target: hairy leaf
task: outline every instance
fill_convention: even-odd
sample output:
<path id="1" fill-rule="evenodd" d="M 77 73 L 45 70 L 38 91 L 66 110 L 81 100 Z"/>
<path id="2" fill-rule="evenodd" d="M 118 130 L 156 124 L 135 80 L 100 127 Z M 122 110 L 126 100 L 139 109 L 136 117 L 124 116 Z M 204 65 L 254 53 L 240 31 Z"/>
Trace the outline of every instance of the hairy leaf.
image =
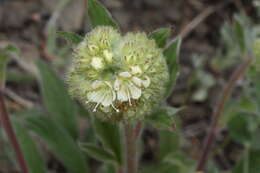
<path id="1" fill-rule="evenodd" d="M 95 145 L 97 144 L 89 143 L 81 143 L 80 146 L 81 150 L 85 151 L 88 155 L 100 161 L 104 162 L 115 163 L 117 161 L 114 155 L 110 152 L 105 150 L 99 146 Z"/>
<path id="2" fill-rule="evenodd" d="M 45 141 L 47 145 L 53 152 L 58 159 L 61 160 L 64 165 L 70 172 L 77 173 L 85 173 L 89 172 L 88 169 L 88 165 L 86 164 L 86 160 L 85 158 L 80 151 L 78 145 L 74 142 L 73 138 L 69 135 L 67 131 L 55 121 L 47 117 L 43 116 L 36 116 L 32 117 L 28 117 L 27 119 L 27 123 L 30 129 L 38 135 Z"/>
<path id="3" fill-rule="evenodd" d="M 60 32 L 57 32 L 58 35 L 63 38 L 67 40 L 70 44 L 75 45 L 79 44 L 82 40 L 83 41 L 84 38 L 81 36 L 75 33 L 69 32 L 58 31 Z"/>
<path id="4" fill-rule="evenodd" d="M 166 44 L 168 38 L 169 38 L 171 30 L 170 28 L 161 28 L 157 30 L 156 30 L 149 35 L 149 38 L 151 38 L 155 40 L 158 46 L 158 47 L 163 48 Z"/>
<path id="5" fill-rule="evenodd" d="M 177 39 L 171 41 L 167 46 L 164 51 L 164 55 L 166 59 L 168 66 L 170 74 L 170 78 L 169 82 L 167 86 L 167 93 L 165 94 L 169 95 L 174 85 L 175 81 L 177 78 L 179 70 L 179 63 L 178 59 L 180 51 L 181 42 L 181 38 L 177 38 Z"/>
<path id="6" fill-rule="evenodd" d="M 48 65 L 41 61 L 37 61 L 37 65 L 39 70 L 40 76 L 41 92 L 43 99 L 44 104 L 52 118 L 54 119 L 64 127 L 70 133 L 71 137 L 72 135 L 75 139 L 77 135 L 76 121 L 75 108 L 74 102 L 71 99 L 64 85 L 63 81 L 60 80 L 55 73 Z"/>
<path id="7" fill-rule="evenodd" d="M 103 122 L 97 119 L 94 120 L 94 125 L 95 131 L 103 145 L 107 150 L 112 152 L 115 156 L 119 165 L 123 164 L 122 163 L 122 152 L 120 136 L 119 126 L 116 124 L 115 124 L 108 122 Z"/>
<path id="8" fill-rule="evenodd" d="M 115 28 L 119 28 L 118 27 L 115 21 L 112 17 L 108 10 L 99 2 L 96 0 L 88 0 L 88 14 L 93 28 L 99 26 L 111 26 Z"/>
<path id="9" fill-rule="evenodd" d="M 181 110 L 180 108 L 176 108 L 167 106 L 162 106 L 162 107 L 158 109 L 146 118 L 147 122 L 152 124 L 154 126 L 158 128 L 170 130 L 174 130 L 175 126 L 175 124 L 174 115 L 175 115 Z"/>
<path id="10" fill-rule="evenodd" d="M 29 134 L 27 129 L 22 126 L 18 121 L 14 121 L 14 125 L 16 132 L 17 137 L 21 147 L 23 153 L 27 162 L 30 173 L 45 173 L 47 172 L 44 161 L 35 144 L 33 139 L 32 138 Z"/>

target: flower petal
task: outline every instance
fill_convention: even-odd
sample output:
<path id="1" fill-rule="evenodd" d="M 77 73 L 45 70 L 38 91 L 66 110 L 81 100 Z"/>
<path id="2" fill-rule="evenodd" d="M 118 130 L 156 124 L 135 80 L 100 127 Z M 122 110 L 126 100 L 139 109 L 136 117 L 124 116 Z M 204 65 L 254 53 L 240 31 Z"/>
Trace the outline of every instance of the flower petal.
<path id="1" fill-rule="evenodd" d="M 128 72 L 122 72 L 118 74 L 120 75 L 118 76 L 125 78 L 130 78 L 132 75 Z"/>
<path id="2" fill-rule="evenodd" d="M 130 67 L 132 74 L 141 74 L 142 72 L 141 68 L 138 66 L 133 66 L 131 67 Z"/>
<path id="3" fill-rule="evenodd" d="M 133 77 L 132 80 L 133 83 L 139 87 L 143 87 L 142 86 L 143 81 L 137 77 Z"/>
<path id="4" fill-rule="evenodd" d="M 116 79 L 114 85 L 114 89 L 117 91 L 120 89 L 121 83 L 119 79 Z"/>
<path id="5" fill-rule="evenodd" d="M 94 89 L 101 87 L 103 84 L 103 82 L 97 80 L 93 82 L 91 86 L 93 90 Z"/>
<path id="6" fill-rule="evenodd" d="M 103 60 L 101 58 L 97 57 L 93 57 L 91 61 L 91 66 L 97 70 L 98 69 L 99 69 L 103 68 L 104 64 L 103 65 Z"/>
<path id="7" fill-rule="evenodd" d="M 133 85 L 131 86 L 129 86 L 130 94 L 133 99 L 137 99 L 140 98 L 142 93 L 140 88 L 137 87 Z"/>
<path id="8" fill-rule="evenodd" d="M 102 101 L 102 103 L 101 101 L 102 105 L 106 107 L 111 105 L 113 100 L 113 95 L 112 95 L 109 93 L 107 94 L 106 95 Z"/>
<path id="9" fill-rule="evenodd" d="M 123 87 L 118 91 L 117 92 L 117 98 L 118 100 L 123 102 L 124 101 L 128 101 L 128 99 L 127 90 Z"/>
<path id="10" fill-rule="evenodd" d="M 149 77 L 145 76 L 145 80 L 142 81 L 143 86 L 146 88 L 149 86 L 151 82 Z"/>
<path id="11" fill-rule="evenodd" d="M 87 95 L 88 100 L 92 102 L 96 102 L 97 103 L 101 101 L 103 96 L 104 96 L 104 92 L 100 91 L 96 91 L 92 92 L 89 92 Z"/>

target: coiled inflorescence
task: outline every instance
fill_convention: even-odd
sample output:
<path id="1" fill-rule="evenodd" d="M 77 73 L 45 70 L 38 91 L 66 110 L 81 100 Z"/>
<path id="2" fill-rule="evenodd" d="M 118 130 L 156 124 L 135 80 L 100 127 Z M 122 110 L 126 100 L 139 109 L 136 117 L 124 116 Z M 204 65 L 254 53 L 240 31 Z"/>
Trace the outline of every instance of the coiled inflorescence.
<path id="1" fill-rule="evenodd" d="M 165 90 L 165 85 L 168 80 L 168 71 L 166 63 L 161 50 L 157 46 L 154 40 L 149 39 L 145 33 L 129 33 L 122 37 L 119 32 L 111 27 L 102 26 L 96 28 L 86 35 L 84 39 L 76 48 L 73 55 L 73 61 L 67 76 L 67 81 L 71 95 L 77 98 L 95 113 L 105 119 L 120 120 L 129 120 L 142 118 L 151 111 L 153 107 L 157 105 L 163 97 Z"/>

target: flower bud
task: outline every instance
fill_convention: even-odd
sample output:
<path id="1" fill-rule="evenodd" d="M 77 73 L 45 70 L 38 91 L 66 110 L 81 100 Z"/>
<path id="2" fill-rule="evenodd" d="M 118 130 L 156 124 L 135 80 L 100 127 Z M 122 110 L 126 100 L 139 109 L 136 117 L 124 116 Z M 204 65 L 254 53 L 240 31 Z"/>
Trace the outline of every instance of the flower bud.
<path id="1" fill-rule="evenodd" d="M 89 109 L 97 115 L 104 119 L 111 120 L 126 121 L 131 120 L 142 119 L 145 115 L 150 113 L 155 106 L 159 104 L 163 97 L 169 77 L 168 70 L 162 51 L 156 44 L 154 40 L 149 39 L 145 33 L 131 33 L 121 36 L 119 32 L 111 27 L 102 26 L 94 29 L 86 35 L 84 39 L 77 47 L 74 52 L 73 57 L 72 64 L 68 72 L 67 81 L 71 95 L 78 99 Z"/>

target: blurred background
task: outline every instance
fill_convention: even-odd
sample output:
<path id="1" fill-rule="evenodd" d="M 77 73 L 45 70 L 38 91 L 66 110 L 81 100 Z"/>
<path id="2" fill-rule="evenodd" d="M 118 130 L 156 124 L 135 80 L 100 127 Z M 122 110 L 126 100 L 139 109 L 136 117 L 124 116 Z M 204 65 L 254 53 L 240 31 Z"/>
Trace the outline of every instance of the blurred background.
<path id="1" fill-rule="evenodd" d="M 203 140 L 208 129 L 213 107 L 223 85 L 236 65 L 241 62 L 237 59 L 229 61 L 219 54 L 225 47 L 223 35 L 223 28 L 228 25 L 232 25 L 235 15 L 247 16 L 247 18 L 253 25 L 260 21 L 257 5 L 258 0 L 134 0 L 100 0 L 108 9 L 121 27 L 123 32 L 132 31 L 140 31 L 151 32 L 158 28 L 165 27 L 171 27 L 171 39 L 180 34 L 183 38 L 179 61 L 181 65 L 180 74 L 172 95 L 167 102 L 174 107 L 186 107 L 179 113 L 171 133 L 166 132 L 161 136 L 160 132 L 151 126 L 147 125 L 142 136 L 143 150 L 141 154 L 141 162 L 146 165 L 159 162 L 157 154 L 161 148 L 160 141 L 164 143 L 164 152 L 175 146 L 173 151 L 178 150 L 185 151 L 184 161 L 191 158 L 191 162 L 185 161 L 179 163 L 180 167 L 188 167 L 194 164 L 201 154 Z M 57 36 L 56 31 L 64 31 L 75 32 L 82 35 L 90 30 L 90 23 L 87 16 L 87 2 L 83 0 L 0 0 L 0 47 L 10 44 L 14 45 L 19 49 L 19 53 L 12 54 L 12 57 L 8 65 L 5 98 L 6 105 L 12 116 L 22 120 L 26 115 L 25 111 L 33 109 L 45 111 L 40 91 L 40 87 L 35 77 L 38 73 L 34 60 L 41 59 L 50 64 L 62 80 L 71 55 L 71 47 L 61 38 Z M 212 160 L 209 164 L 211 173 L 224 172 L 233 172 L 239 162 L 245 147 L 237 140 L 230 137 L 230 131 L 227 125 L 230 120 L 224 120 L 217 132 L 217 144 L 212 155 Z M 19 173 L 16 165 L 13 152 L 3 131 L 0 128 L 0 173 Z M 42 140 L 33 135 L 33 139 L 40 149 L 49 172 L 58 173 L 68 172 L 61 161 L 55 157 Z M 85 134 L 89 124 L 83 111 L 77 111 L 81 114 L 78 124 L 80 131 L 80 140 L 92 134 Z M 244 83 L 241 80 L 232 96 L 235 100 L 239 98 Z M 94 159 L 89 159 L 91 170 L 96 171 L 100 163 Z M 259 154 L 253 160 L 260 165 Z M 258 173 L 260 170 L 259 165 L 255 172 L 250 171 L 245 173 Z M 184 168 L 178 168 L 180 172 L 185 172 Z"/>

